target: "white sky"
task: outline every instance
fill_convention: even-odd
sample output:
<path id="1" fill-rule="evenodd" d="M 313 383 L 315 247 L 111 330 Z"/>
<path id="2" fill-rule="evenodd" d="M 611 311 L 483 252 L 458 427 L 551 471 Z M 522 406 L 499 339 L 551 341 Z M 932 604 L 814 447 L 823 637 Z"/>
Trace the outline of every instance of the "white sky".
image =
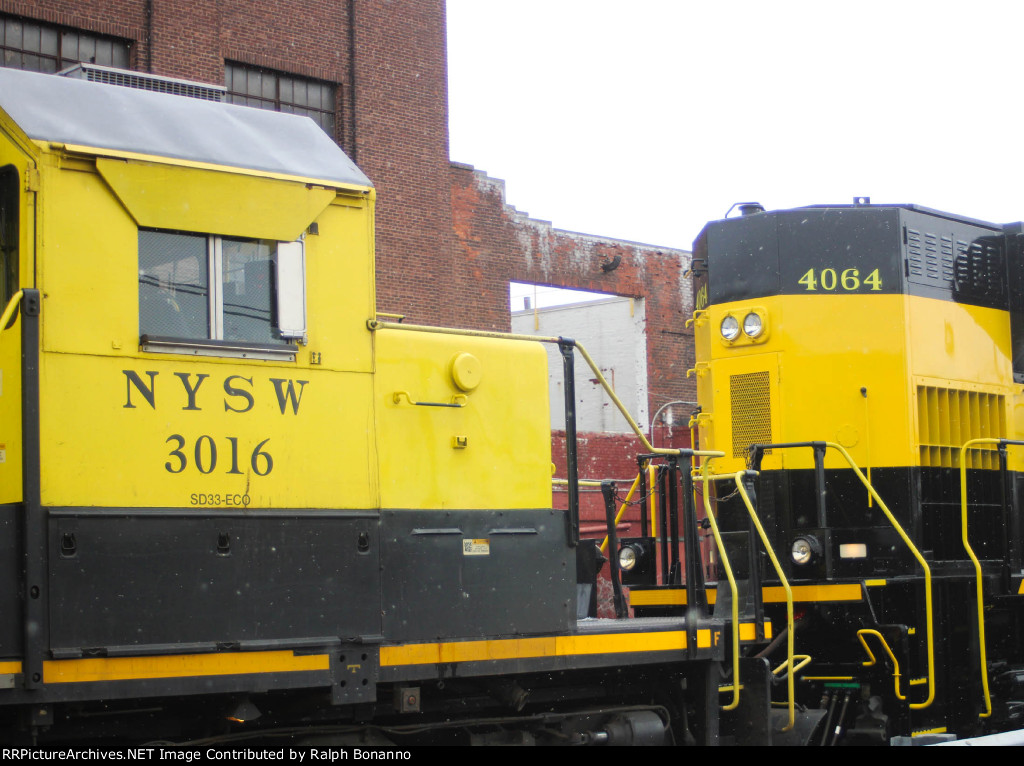
<path id="1" fill-rule="evenodd" d="M 451 157 L 506 181 L 508 203 L 559 228 L 687 249 L 705 221 L 722 217 L 733 202 L 755 200 L 772 209 L 824 203 L 849 203 L 854 196 L 870 196 L 873 203 L 914 203 L 1001 223 L 1024 218 L 1024 149 L 1021 145 L 1024 1 L 817 0 L 634 0 L 630 3 L 595 0 L 518 0 L 514 4 L 481 0 L 448 0 Z"/>

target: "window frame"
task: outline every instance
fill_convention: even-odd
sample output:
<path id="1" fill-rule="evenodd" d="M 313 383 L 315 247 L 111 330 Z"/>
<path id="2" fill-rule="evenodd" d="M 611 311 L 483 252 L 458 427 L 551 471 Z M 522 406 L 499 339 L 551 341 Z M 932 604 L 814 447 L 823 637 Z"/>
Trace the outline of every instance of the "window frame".
<path id="1" fill-rule="evenodd" d="M 35 19 L 9 14 L 0 14 L 0 66 L 32 71 L 54 74 L 72 65 L 94 63 L 98 65 L 126 69 L 130 67 L 132 52 L 132 41 L 113 36 L 100 34 L 78 28 L 48 23 Z M 96 53 L 96 42 L 110 46 L 110 61 L 98 61 L 95 54 L 87 61 L 80 56 L 83 39 Z M 26 25 L 39 33 L 38 51 L 25 47 Z M 7 28 L 9 24 L 20 25 L 20 43 L 7 43 Z M 55 52 L 44 52 L 42 40 L 43 33 L 52 33 L 55 37 Z M 67 56 L 69 39 L 73 34 L 77 56 Z M 17 60 L 17 64 L 10 65 L 6 63 L 9 57 Z M 53 69 L 43 66 L 44 62 L 51 62 Z M 123 61 L 119 55 L 123 51 Z"/>
<path id="2" fill-rule="evenodd" d="M 207 338 L 174 337 L 142 332 L 142 315 L 141 296 L 139 306 L 140 350 L 149 352 L 273 360 L 295 361 L 299 343 L 306 345 L 305 260 L 305 247 L 304 236 L 295 242 L 286 242 L 139 227 L 139 269 L 141 273 L 142 237 L 143 233 L 173 234 L 205 240 L 208 293 L 206 297 L 207 323 Z M 281 341 L 270 343 L 246 340 L 228 340 L 224 338 L 225 328 L 224 306 L 225 302 L 224 240 L 257 243 L 267 243 L 272 245 L 271 263 L 274 282 L 271 299 L 271 327 L 279 332 Z M 292 291 L 285 295 L 278 287 L 281 282 L 294 286 L 297 281 L 301 281 L 301 304 L 297 308 Z M 294 324 L 302 326 L 280 327 L 278 318 L 284 311 L 297 320 Z M 290 254 L 288 259 L 279 259 L 278 253 L 283 248 Z"/>
<path id="3" fill-rule="evenodd" d="M 339 112 L 338 105 L 338 85 L 333 82 L 264 67 L 249 65 L 234 61 L 225 61 L 225 102 L 238 105 L 308 116 L 333 140 L 338 141 Z M 314 107 L 299 103 L 293 98 L 282 98 L 282 80 L 291 80 L 293 85 L 299 83 L 327 89 L 330 103 L 328 109 Z M 257 94 L 237 89 L 236 74 L 245 72 L 247 86 L 249 73 L 259 74 L 263 78 L 273 78 L 273 96 L 264 93 L 265 89 L 261 87 L 261 92 Z M 323 120 L 313 116 L 314 114 L 329 119 L 330 130 L 323 124 Z"/>

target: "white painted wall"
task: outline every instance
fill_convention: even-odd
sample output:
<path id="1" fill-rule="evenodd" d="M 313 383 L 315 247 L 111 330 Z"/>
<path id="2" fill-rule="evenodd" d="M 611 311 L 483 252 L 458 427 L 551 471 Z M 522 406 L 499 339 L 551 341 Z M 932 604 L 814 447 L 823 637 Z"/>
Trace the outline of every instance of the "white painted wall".
<path id="1" fill-rule="evenodd" d="M 511 316 L 512 333 L 570 337 L 583 344 L 634 419 L 647 431 L 648 416 L 646 324 L 643 299 L 613 297 L 585 303 L 514 312 Z M 632 432 L 626 421 L 603 390 L 590 369 L 577 352 L 575 356 L 575 371 L 578 431 L 621 433 Z M 557 346 L 547 345 L 549 365 L 552 429 L 564 429 L 563 365 Z"/>

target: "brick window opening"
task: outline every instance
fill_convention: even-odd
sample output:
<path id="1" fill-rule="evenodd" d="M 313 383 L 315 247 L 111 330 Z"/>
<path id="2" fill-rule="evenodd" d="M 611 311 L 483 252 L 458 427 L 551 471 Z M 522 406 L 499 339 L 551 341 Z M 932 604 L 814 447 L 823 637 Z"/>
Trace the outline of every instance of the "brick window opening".
<path id="1" fill-rule="evenodd" d="M 308 116 L 316 122 L 332 139 L 336 139 L 335 129 L 336 117 L 335 86 L 329 83 L 265 69 L 252 67 L 228 62 L 225 66 L 225 84 L 228 91 L 226 101 L 235 104 Z"/>
<path id="2" fill-rule="evenodd" d="M 77 63 L 91 63 L 103 66 L 125 69 L 129 68 L 130 42 L 123 40 L 8 16 L 0 16 L 0 66 L 47 73 L 54 73 Z"/>

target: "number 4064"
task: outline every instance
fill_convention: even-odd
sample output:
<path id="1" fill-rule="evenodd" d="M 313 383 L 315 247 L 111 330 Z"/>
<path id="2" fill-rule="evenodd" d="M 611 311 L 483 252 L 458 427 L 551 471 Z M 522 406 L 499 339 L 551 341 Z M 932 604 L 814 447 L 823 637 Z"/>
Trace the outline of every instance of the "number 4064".
<path id="1" fill-rule="evenodd" d="M 882 281 L 877 268 L 873 270 L 865 277 L 861 279 L 859 270 L 855 268 L 848 268 L 838 273 L 836 269 L 828 268 L 818 270 L 811 268 L 797 282 L 805 286 L 806 291 L 815 291 L 819 290 L 830 291 L 840 290 L 847 291 L 855 291 L 867 286 L 872 291 L 882 291 Z"/>

